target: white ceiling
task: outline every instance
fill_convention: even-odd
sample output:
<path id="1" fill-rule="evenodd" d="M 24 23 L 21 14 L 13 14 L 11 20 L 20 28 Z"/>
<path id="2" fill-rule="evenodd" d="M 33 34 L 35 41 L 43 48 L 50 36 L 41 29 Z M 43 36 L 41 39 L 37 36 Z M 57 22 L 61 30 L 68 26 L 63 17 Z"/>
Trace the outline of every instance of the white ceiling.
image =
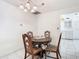
<path id="1" fill-rule="evenodd" d="M 38 7 L 39 11 L 44 12 L 53 11 L 62 9 L 67 8 L 78 6 L 79 6 L 79 0 L 32 0 L 34 4 L 36 4 Z M 5 1 L 16 6 L 18 6 L 22 3 L 25 3 L 25 0 L 3 0 Z M 42 7 L 41 3 L 45 3 L 44 7 L 43 5 Z"/>

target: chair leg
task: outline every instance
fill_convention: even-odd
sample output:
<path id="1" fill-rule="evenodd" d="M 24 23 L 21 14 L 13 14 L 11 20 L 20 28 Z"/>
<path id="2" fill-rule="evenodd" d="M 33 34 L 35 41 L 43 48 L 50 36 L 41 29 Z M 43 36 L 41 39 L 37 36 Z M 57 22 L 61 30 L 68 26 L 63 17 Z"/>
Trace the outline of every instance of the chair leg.
<path id="1" fill-rule="evenodd" d="M 61 55 L 59 51 L 58 52 L 61 59 Z"/>
<path id="2" fill-rule="evenodd" d="M 32 55 L 32 59 L 34 59 L 34 55 Z"/>
<path id="3" fill-rule="evenodd" d="M 56 52 L 56 58 L 59 59 L 58 54 L 58 52 Z"/>
<path id="4" fill-rule="evenodd" d="M 46 50 L 45 52 L 45 59 L 46 59 Z"/>
<path id="5" fill-rule="evenodd" d="M 26 59 L 26 52 L 24 58 L 25 59 Z"/>

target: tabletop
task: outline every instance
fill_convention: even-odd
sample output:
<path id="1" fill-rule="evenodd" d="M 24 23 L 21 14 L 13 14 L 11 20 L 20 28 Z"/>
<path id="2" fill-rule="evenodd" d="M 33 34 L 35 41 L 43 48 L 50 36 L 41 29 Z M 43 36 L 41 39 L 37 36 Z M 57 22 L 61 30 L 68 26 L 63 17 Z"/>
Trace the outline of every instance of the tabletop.
<path id="1" fill-rule="evenodd" d="M 46 45 L 51 42 L 52 39 L 51 38 L 39 37 L 35 38 L 35 37 L 32 39 L 33 45 L 37 45 L 41 46 L 42 45 Z"/>
<path id="2" fill-rule="evenodd" d="M 51 40 L 51 38 L 33 38 L 32 41 L 35 42 L 42 43 L 46 42 L 50 42 Z"/>

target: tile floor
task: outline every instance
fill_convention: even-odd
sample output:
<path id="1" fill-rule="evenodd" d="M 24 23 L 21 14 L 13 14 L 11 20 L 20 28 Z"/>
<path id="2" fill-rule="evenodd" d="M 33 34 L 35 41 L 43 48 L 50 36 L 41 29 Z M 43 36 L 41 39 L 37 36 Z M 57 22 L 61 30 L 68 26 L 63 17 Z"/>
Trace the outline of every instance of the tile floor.
<path id="1" fill-rule="evenodd" d="M 61 43 L 60 47 L 61 45 L 60 50 L 62 57 L 62 59 L 79 59 L 79 40 L 63 40 L 62 38 Z M 24 49 L 20 50 L 16 52 L 9 55 L 5 56 L 1 58 L 0 59 L 23 59 L 24 55 Z M 27 58 L 27 59 L 31 59 L 31 56 Z M 51 58 L 46 58 L 49 59 L 53 59 Z M 43 57 L 43 59 L 44 59 L 44 58 Z"/>

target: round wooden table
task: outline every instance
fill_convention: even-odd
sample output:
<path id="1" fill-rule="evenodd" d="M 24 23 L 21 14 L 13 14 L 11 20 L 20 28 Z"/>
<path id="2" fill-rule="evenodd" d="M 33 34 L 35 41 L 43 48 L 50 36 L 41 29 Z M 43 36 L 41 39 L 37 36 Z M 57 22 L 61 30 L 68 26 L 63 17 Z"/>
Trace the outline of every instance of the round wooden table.
<path id="1" fill-rule="evenodd" d="M 38 44 L 49 44 L 47 43 L 51 42 L 51 38 L 33 38 L 32 41 L 33 43 Z"/>
<path id="2" fill-rule="evenodd" d="M 42 54 L 39 55 L 42 57 L 43 57 L 43 55 L 45 52 L 44 47 L 43 49 L 44 45 L 47 46 L 47 44 L 51 42 L 51 38 L 33 38 L 33 40 L 32 38 L 33 46 L 38 48 L 42 48 L 43 50 Z M 42 47 L 42 45 L 43 45 L 43 46 Z"/>

